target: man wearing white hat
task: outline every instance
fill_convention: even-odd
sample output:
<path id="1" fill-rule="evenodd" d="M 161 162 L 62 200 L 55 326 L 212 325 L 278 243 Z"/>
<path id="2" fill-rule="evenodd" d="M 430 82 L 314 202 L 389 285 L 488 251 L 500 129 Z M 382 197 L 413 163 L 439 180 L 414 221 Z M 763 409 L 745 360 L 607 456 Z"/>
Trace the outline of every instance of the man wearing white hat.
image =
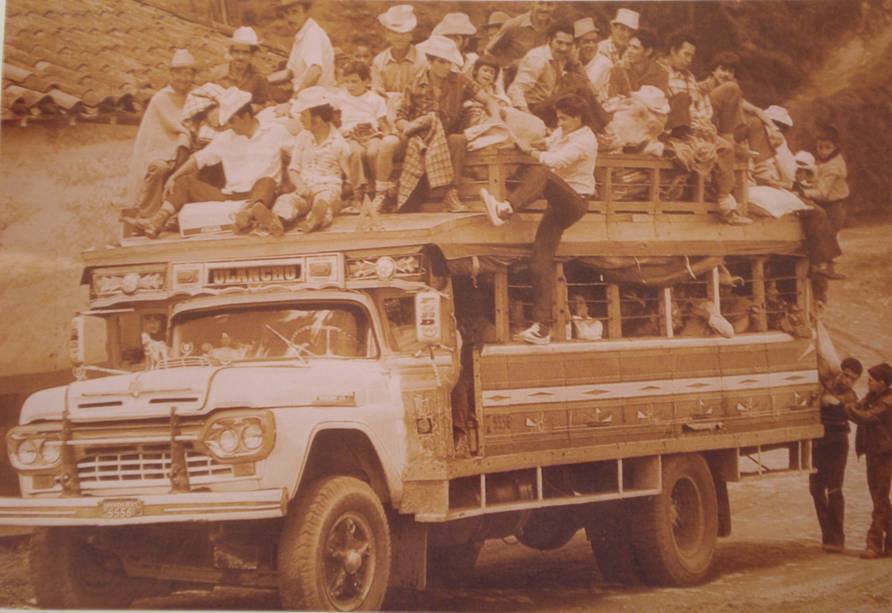
<path id="1" fill-rule="evenodd" d="M 232 35 L 228 53 L 230 61 L 217 66 L 210 71 L 209 81 L 220 85 L 225 88 L 234 87 L 252 94 L 252 104 L 263 106 L 269 99 L 267 79 L 252 62 L 259 47 L 259 41 L 256 33 L 252 28 L 244 26 L 236 29 Z"/>
<path id="2" fill-rule="evenodd" d="M 466 13 L 447 13 L 433 29 L 432 35 L 444 36 L 454 41 L 463 58 L 463 64 L 454 68 L 453 70 L 460 71 L 469 76 L 471 75 L 474 65 L 478 57 L 477 53 L 466 53 L 465 51 L 471 38 L 476 34 L 477 30 Z"/>
<path id="3" fill-rule="evenodd" d="M 291 78 L 294 95 L 312 85 L 331 86 L 336 85 L 334 50 L 328 35 L 315 20 L 309 17 L 313 2 L 309 0 L 296 1 L 290 0 L 279 0 L 278 14 L 292 28 L 296 30 L 286 67 Z"/>
<path id="4" fill-rule="evenodd" d="M 485 50 L 506 21 L 511 18 L 508 14 L 502 11 L 493 11 L 489 16 L 486 23 L 480 27 L 481 33 L 477 48 Z"/>
<path id="5" fill-rule="evenodd" d="M 161 205 L 161 190 L 168 175 L 188 157 L 188 151 L 180 146 L 188 132 L 181 123 L 180 116 L 188 94 L 192 88 L 195 75 L 195 60 L 187 49 L 176 49 L 170 64 L 170 83 L 153 95 L 142 117 L 134 145 L 128 176 L 128 200 L 140 209 L 140 215 L 152 214 Z"/>
<path id="6" fill-rule="evenodd" d="M 427 56 L 428 65 L 408 84 L 396 115 L 396 126 L 400 137 L 389 135 L 384 138 L 379 153 L 379 159 L 394 160 L 400 150 L 404 150 L 410 136 L 430 128 L 429 119 L 435 116 L 441 124 L 447 140 L 451 167 L 438 168 L 444 177 L 450 177 L 451 181 L 444 199 L 448 211 L 459 212 L 466 210 L 459 198 L 457 184 L 462 175 L 467 144 L 463 134 L 461 122 L 464 111 L 464 103 L 472 99 L 487 105 L 491 116 L 498 117 L 500 113 L 498 103 L 482 90 L 479 85 L 463 74 L 452 70 L 453 66 L 462 65 L 463 58 L 454 42 L 444 36 L 432 35 L 429 39 L 418 45 L 418 50 Z M 390 186 L 387 178 L 379 174 L 374 205 L 376 210 L 380 207 Z M 428 149 L 425 154 L 427 160 L 441 159 L 439 151 Z M 401 179 L 400 191 L 403 198 L 407 183 Z M 436 187 L 434 179 L 428 171 L 428 181 L 432 187 Z M 379 169 L 388 164 L 379 161 Z M 406 176 L 405 165 L 402 176 Z"/>
<path id="7" fill-rule="evenodd" d="M 340 210 L 343 178 L 349 171 L 350 146 L 333 124 L 334 110 L 331 99 L 326 89 L 318 85 L 301 91 L 293 103 L 291 114 L 299 119 L 303 129 L 295 139 L 287 174 L 295 188 L 294 192 L 279 196 L 272 211 L 287 223 L 303 218 L 297 226 L 299 231 L 308 233 L 328 226 Z"/>
<path id="8" fill-rule="evenodd" d="M 598 43 L 598 52 L 595 58 L 586 66 L 586 73 L 597 94 L 599 101 L 603 102 L 607 100 L 610 73 L 614 65 L 619 63 L 632 37 L 639 28 L 639 13 L 630 9 L 620 8 L 610 23 L 611 33 L 610 37 Z"/>
<path id="9" fill-rule="evenodd" d="M 372 89 L 383 95 L 402 93 L 416 74 L 424 68 L 426 62 L 423 56 L 412 43 L 413 32 L 417 26 L 417 20 L 412 5 L 393 5 L 384 13 L 378 15 L 378 21 L 384 29 L 384 34 L 389 47 L 373 58 L 371 65 L 371 75 Z"/>
<path id="10" fill-rule="evenodd" d="M 599 30 L 592 17 L 586 17 L 574 21 L 574 36 L 579 52 L 579 59 L 585 68 L 593 61 L 597 53 L 598 45 L 600 38 Z"/>
<path id="11" fill-rule="evenodd" d="M 248 230 L 254 223 L 274 235 L 282 235 L 282 224 L 270 211 L 282 180 L 282 169 L 284 160 L 290 152 L 292 137 L 286 128 L 275 122 L 262 124 L 255 118 L 251 103 L 251 94 L 234 88 L 225 91 L 219 102 L 219 121 L 226 129 L 217 136 L 203 149 L 192 154 L 185 163 L 172 174 L 165 185 L 164 202 L 159 210 L 149 218 L 137 220 L 137 228 L 150 238 L 156 238 L 168 222 L 186 203 L 231 200 L 245 200 L 246 204 L 236 217 L 235 224 L 239 231 Z M 200 180 L 196 175 L 201 169 L 218 163 L 222 164 L 226 185 L 221 189 Z"/>
<path id="12" fill-rule="evenodd" d="M 546 43 L 548 35 L 548 28 L 553 22 L 554 13 L 557 3 L 544 0 L 534 1 L 529 11 L 510 19 L 505 22 L 486 48 L 485 53 L 498 59 L 502 68 L 510 68 L 509 72 L 513 75 L 515 69 L 527 52 Z"/>

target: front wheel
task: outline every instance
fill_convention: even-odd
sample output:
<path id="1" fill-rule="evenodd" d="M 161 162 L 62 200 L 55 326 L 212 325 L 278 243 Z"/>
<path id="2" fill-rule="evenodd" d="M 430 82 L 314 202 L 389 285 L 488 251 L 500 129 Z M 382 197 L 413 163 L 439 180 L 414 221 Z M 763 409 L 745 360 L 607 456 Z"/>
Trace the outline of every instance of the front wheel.
<path id="1" fill-rule="evenodd" d="M 389 526 L 382 503 L 368 484 L 353 477 L 327 477 L 311 485 L 292 508 L 285 522 L 278 549 L 278 579 L 280 596 L 283 607 L 289 609 L 338 611 L 375 610 L 381 607 L 387 588 L 391 564 L 391 547 Z"/>
<path id="2" fill-rule="evenodd" d="M 710 569 L 718 535 L 718 509 L 715 485 L 708 465 L 699 454 L 687 454 L 664 457 L 662 468 L 662 492 L 655 497 L 638 503 L 636 524 L 639 529 L 635 544 L 636 557 L 648 582 L 661 585 L 688 586 L 703 583 Z"/>
<path id="3" fill-rule="evenodd" d="M 37 604 L 42 608 L 73 609 L 117 609 L 126 608 L 138 597 L 144 593 L 145 581 L 128 577 L 116 555 L 96 545 L 89 537 L 89 532 L 76 528 L 48 528 L 36 531 L 31 540 L 29 563 Z"/>

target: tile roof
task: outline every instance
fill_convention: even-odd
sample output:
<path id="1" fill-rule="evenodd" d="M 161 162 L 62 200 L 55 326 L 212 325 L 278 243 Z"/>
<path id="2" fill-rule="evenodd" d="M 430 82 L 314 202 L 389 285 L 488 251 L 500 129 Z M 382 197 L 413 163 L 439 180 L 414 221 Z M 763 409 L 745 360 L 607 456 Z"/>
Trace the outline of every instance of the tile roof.
<path id="1" fill-rule="evenodd" d="M 136 122 L 152 94 L 167 83 L 169 62 L 176 48 L 188 48 L 197 61 L 199 84 L 210 68 L 224 61 L 231 29 L 192 22 L 137 0 L 68 0 L 57 2 L 42 0 L 8 0 L 2 74 L 2 120 L 24 123 L 48 119 L 75 121 Z M 264 47 L 256 59 L 259 68 L 269 75 L 286 56 L 282 50 Z"/>

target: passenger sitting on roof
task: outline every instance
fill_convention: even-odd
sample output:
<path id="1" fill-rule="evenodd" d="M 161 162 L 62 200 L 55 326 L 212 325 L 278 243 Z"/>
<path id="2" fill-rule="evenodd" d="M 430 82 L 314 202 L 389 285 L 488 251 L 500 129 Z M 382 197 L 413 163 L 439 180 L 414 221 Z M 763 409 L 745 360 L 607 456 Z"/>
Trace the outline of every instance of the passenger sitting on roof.
<path id="1" fill-rule="evenodd" d="M 215 67 L 210 70 L 209 81 L 220 85 L 225 88 L 235 87 L 252 95 L 252 102 L 255 111 L 267 103 L 269 97 L 267 79 L 252 62 L 259 47 L 259 41 L 257 35 L 251 27 L 240 27 L 233 32 L 228 53 L 230 61 Z"/>
<path id="2" fill-rule="evenodd" d="M 172 171 L 185 161 L 190 153 L 183 143 L 187 131 L 181 123 L 181 112 L 186 102 L 187 95 L 192 88 L 195 74 L 195 60 L 186 49 L 177 49 L 170 64 L 170 83 L 153 95 L 142 118 L 134 145 L 128 176 L 128 201 L 136 206 L 142 215 L 151 214 L 160 206 L 164 182 Z"/>
<path id="3" fill-rule="evenodd" d="M 734 166 L 735 152 L 732 142 L 720 135 L 714 120 L 714 107 L 709 93 L 699 86 L 690 70 L 696 49 L 693 35 L 687 32 L 680 32 L 671 36 L 667 44 L 668 54 L 661 63 L 668 74 L 670 111 L 667 127 L 673 135 L 669 142 L 679 164 L 687 170 L 708 176 L 715 170 L 719 213 L 727 224 L 740 225 L 752 223 L 751 219 L 740 214 L 736 200 L 732 194 L 735 184 Z"/>
<path id="4" fill-rule="evenodd" d="M 487 105 L 492 116 L 499 116 L 499 107 L 496 101 L 465 75 L 451 70 L 454 65 L 461 65 L 463 59 L 454 41 L 442 36 L 432 36 L 416 47 L 428 57 L 428 66 L 414 77 L 406 89 L 397 113 L 396 127 L 400 136 L 389 135 L 384 138 L 381 147 L 375 198 L 371 205 L 374 211 L 380 210 L 390 185 L 384 170 L 392 167 L 392 159 L 405 156 L 396 207 L 400 208 L 409 200 L 424 175 L 430 188 L 449 186 L 444 198 L 447 211 L 462 212 L 468 210 L 459 199 L 458 185 L 463 172 L 467 141 L 461 131 L 463 104 L 472 98 Z"/>
<path id="5" fill-rule="evenodd" d="M 501 71 L 496 60 L 488 55 L 476 59 L 472 72 L 474 80 L 484 92 L 493 98 L 501 108 L 511 107 L 510 101 L 501 86 Z M 490 115 L 487 106 L 473 98 L 465 102 L 465 110 L 463 124 L 465 128 L 483 123 L 490 119 Z"/>
<path id="6" fill-rule="evenodd" d="M 479 37 L 477 45 L 477 49 L 482 51 L 486 49 L 495 36 L 501 28 L 503 24 L 509 20 L 510 16 L 506 13 L 502 11 L 492 11 L 489 15 L 485 24 L 481 25 Z"/>
<path id="7" fill-rule="evenodd" d="M 292 85 L 294 95 L 307 88 L 316 85 L 329 87 L 336 85 L 334 50 L 328 35 L 322 27 L 313 19 L 308 16 L 313 4 L 312 0 L 279 0 L 278 15 L 286 21 L 288 26 L 296 31 L 286 66 Z"/>
<path id="8" fill-rule="evenodd" d="M 283 162 L 292 140 L 291 134 L 279 124 L 262 124 L 255 118 L 251 105 L 251 94 L 231 87 L 220 100 L 219 121 L 228 128 L 219 134 L 207 147 L 195 153 L 176 171 L 172 174 L 165 185 L 164 202 L 160 209 L 149 218 L 135 220 L 137 228 L 151 238 L 157 237 L 171 216 L 175 215 L 187 202 L 197 202 L 231 200 L 246 200 L 245 206 L 237 215 L 235 221 L 236 228 L 241 231 L 250 229 L 255 220 L 260 227 L 275 235 L 283 233 L 281 223 L 269 211 L 281 183 Z M 199 179 L 196 175 L 201 168 L 222 162 L 226 183 L 222 190 Z"/>
<path id="9" fill-rule="evenodd" d="M 611 33 L 610 37 L 600 42 L 596 56 L 586 67 L 586 74 L 590 81 L 599 101 L 605 102 L 609 95 L 609 88 L 610 74 L 614 66 L 620 62 L 632 38 L 639 29 L 639 13 L 630 9 L 620 8 L 610 23 Z"/>
<path id="10" fill-rule="evenodd" d="M 574 36 L 578 51 L 579 59 L 587 74 L 589 67 L 593 66 L 597 58 L 598 44 L 600 40 L 600 32 L 598 26 L 592 17 L 586 17 L 576 20 L 573 25 L 574 27 Z"/>
<path id="11" fill-rule="evenodd" d="M 389 47 L 374 57 L 371 64 L 371 85 L 373 90 L 387 97 L 389 118 L 395 122 L 397 109 L 403 94 L 410 82 L 426 65 L 426 57 L 412 44 L 413 32 L 417 25 L 417 20 L 412 5 L 395 5 L 378 16 L 378 21 L 384 29 L 384 35 Z"/>
<path id="12" fill-rule="evenodd" d="M 334 109 L 324 87 L 313 87 L 302 91 L 294 102 L 292 114 L 299 118 L 304 129 L 296 137 L 288 171 L 288 175 L 294 187 L 294 192 L 280 196 L 272 210 L 287 223 L 303 218 L 297 227 L 300 232 L 311 232 L 328 226 L 340 210 L 343 176 L 349 172 L 350 147 L 333 123 Z"/>
<path id="13" fill-rule="evenodd" d="M 550 27 L 547 44 L 532 49 L 525 55 L 519 64 L 516 77 L 506 91 L 514 107 L 537 115 L 550 125 L 554 125 L 554 104 L 557 99 L 569 94 L 581 96 L 591 110 L 590 114 L 594 123 L 592 127 L 597 130 L 602 129 L 610 119 L 593 95 L 580 63 L 574 59 L 572 53 L 574 46 L 574 27 L 568 22 L 557 22 Z"/>
<path id="14" fill-rule="evenodd" d="M 771 123 L 767 127 L 768 139 L 775 152 L 774 156 L 757 163 L 753 166 L 752 176 L 754 184 L 790 190 L 794 185 L 796 168 L 794 156 L 787 144 L 785 135 L 793 125 L 793 120 L 786 109 L 777 105 L 773 105 L 764 110 L 765 115 Z"/>
<path id="15" fill-rule="evenodd" d="M 369 66 L 353 60 L 347 64 L 343 71 L 342 80 L 343 88 L 333 98 L 334 105 L 340 112 L 341 125 L 339 130 L 350 146 L 350 170 L 348 178 L 353 188 L 354 206 L 361 207 L 362 197 L 369 185 L 366 169 L 366 162 L 376 177 L 378 173 L 377 160 L 382 137 L 392 131 L 387 118 L 387 107 L 384 97 L 369 89 Z M 390 169 L 384 169 L 389 175 Z"/>
<path id="16" fill-rule="evenodd" d="M 664 144 L 658 139 L 664 131 L 669 111 L 669 105 L 663 90 L 651 85 L 645 85 L 627 97 L 617 98 L 612 101 L 614 111 L 612 120 L 605 130 L 602 141 L 611 153 L 632 153 L 661 156 L 664 150 Z"/>
<path id="17" fill-rule="evenodd" d="M 471 22 L 469 16 L 465 13 L 447 13 L 433 29 L 432 35 L 444 36 L 454 41 L 463 59 L 463 63 L 453 67 L 453 71 L 461 72 L 470 77 L 476 61 L 479 57 L 477 53 L 467 51 L 470 40 L 477 33 L 477 29 Z"/>
<path id="18" fill-rule="evenodd" d="M 610 72 L 608 87 L 608 99 L 618 96 L 627 96 L 646 85 L 657 87 L 665 93 L 668 89 L 668 73 L 658 65 L 655 53 L 657 42 L 656 36 L 651 30 L 640 29 L 630 40 L 622 57 L 613 67 Z"/>
<path id="19" fill-rule="evenodd" d="M 485 54 L 498 58 L 503 69 L 507 69 L 509 82 L 513 77 L 516 69 L 522 58 L 532 49 L 547 43 L 549 26 L 552 24 L 556 3 L 544 0 L 539 0 L 532 3 L 529 11 L 505 21 L 501 28 L 490 40 L 485 50 Z"/>
<path id="20" fill-rule="evenodd" d="M 595 193 L 594 170 L 597 156 L 598 142 L 593 132 L 586 124 L 586 103 L 581 97 L 571 95 L 557 100 L 555 107 L 559 128 L 546 140 L 546 151 L 538 151 L 525 144 L 518 144 L 540 164 L 525 166 L 518 185 L 508 196 L 506 201 L 499 201 L 485 188 L 481 189 L 481 196 L 486 206 L 488 217 L 493 225 L 500 226 L 515 212 L 544 196 L 548 204 L 536 232 L 530 264 L 530 272 L 534 299 L 533 322 L 527 329 L 516 335 L 516 339 L 535 344 L 549 344 L 555 279 L 554 258 L 564 231 L 578 221 L 588 209 L 587 199 Z"/>

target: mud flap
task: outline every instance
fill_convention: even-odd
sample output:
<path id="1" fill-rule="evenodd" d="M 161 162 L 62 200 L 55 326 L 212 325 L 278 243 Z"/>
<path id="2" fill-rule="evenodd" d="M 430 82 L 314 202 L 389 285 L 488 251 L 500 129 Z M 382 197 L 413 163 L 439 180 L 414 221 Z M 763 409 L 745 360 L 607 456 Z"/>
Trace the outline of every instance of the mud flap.
<path id="1" fill-rule="evenodd" d="M 391 534 L 392 542 L 391 551 L 394 552 L 391 569 L 390 588 L 399 588 L 416 590 L 420 591 L 425 589 L 427 584 L 427 565 L 428 525 L 416 522 L 412 516 L 393 514 L 391 518 Z"/>

